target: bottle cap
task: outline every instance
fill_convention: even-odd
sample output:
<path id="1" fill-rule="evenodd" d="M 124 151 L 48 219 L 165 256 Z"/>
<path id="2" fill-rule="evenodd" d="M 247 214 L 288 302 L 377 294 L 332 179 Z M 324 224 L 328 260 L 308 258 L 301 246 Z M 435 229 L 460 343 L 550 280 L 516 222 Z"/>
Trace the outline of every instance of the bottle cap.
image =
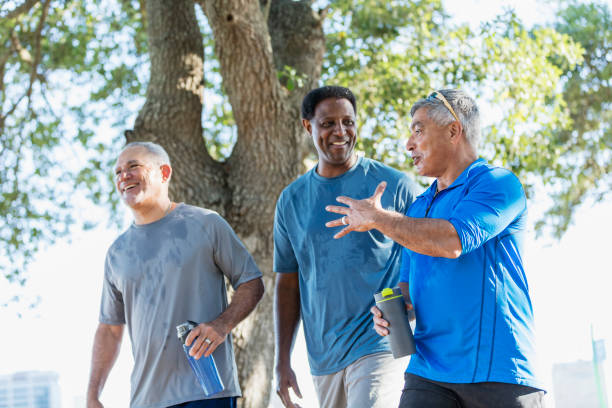
<path id="1" fill-rule="evenodd" d="M 383 298 L 390 296 L 391 296 L 395 293 L 394 292 L 392 288 L 384 288 L 381 293 Z"/>
<path id="2" fill-rule="evenodd" d="M 377 304 L 381 302 L 384 302 L 396 299 L 396 298 L 400 298 L 403 296 L 399 287 L 395 287 L 393 288 L 385 288 L 381 291 L 374 294 L 374 298 Z"/>
<path id="3" fill-rule="evenodd" d="M 194 322 L 189 320 L 185 322 L 180 324 L 181 325 L 176 326 L 177 333 L 177 337 L 184 343 L 187 336 L 191 330 L 197 326 L 198 325 Z"/>

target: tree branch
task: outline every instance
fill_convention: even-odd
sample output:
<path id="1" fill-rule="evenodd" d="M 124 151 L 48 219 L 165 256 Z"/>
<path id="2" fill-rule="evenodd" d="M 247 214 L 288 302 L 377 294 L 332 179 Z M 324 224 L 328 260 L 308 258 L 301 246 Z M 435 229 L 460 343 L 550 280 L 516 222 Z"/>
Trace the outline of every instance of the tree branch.
<path id="1" fill-rule="evenodd" d="M 272 54 L 272 49 L 266 23 L 258 2 L 251 1 L 223 0 L 210 1 L 198 0 L 211 26 L 215 40 L 215 52 L 219 61 L 223 79 L 224 88 L 227 92 L 240 136 L 249 139 L 252 132 L 242 132 L 240 128 L 256 125 L 258 120 L 263 120 L 270 117 L 269 112 L 277 112 L 283 97 L 276 75 Z M 244 100 L 243 86 L 249 87 L 249 101 Z"/>
<path id="2" fill-rule="evenodd" d="M 264 4 L 263 3 L 262 13 L 264 17 L 264 21 L 268 21 L 271 5 L 272 0 L 263 0 Z"/>
<path id="3" fill-rule="evenodd" d="M 290 115 L 296 128 L 297 141 L 295 141 L 298 151 L 294 160 L 302 164 L 305 157 L 310 153 L 314 153 L 314 147 L 310 139 L 302 129 L 300 121 L 300 108 L 302 99 L 309 90 L 316 87 L 321 74 L 322 63 L 325 50 L 325 38 L 322 26 L 326 13 L 312 11 L 312 1 L 308 0 L 295 1 L 291 0 L 272 0 L 268 23 L 273 51 L 275 66 L 280 71 L 289 66 L 295 69 L 298 76 L 305 78 L 302 82 L 302 87 L 295 86 L 289 94 L 287 106 L 291 110 Z M 305 168 L 300 168 L 300 172 L 304 172 Z M 284 85 L 287 81 L 281 81 Z"/>
<path id="4" fill-rule="evenodd" d="M 0 134 L 4 128 L 5 119 L 9 116 L 14 112 L 21 101 L 26 96 L 25 94 L 20 97 L 6 113 L 2 112 L 1 109 L 3 108 L 6 98 L 6 94 L 4 91 L 4 81 L 5 67 L 12 52 L 19 52 L 20 43 L 13 30 L 12 29 L 9 35 L 11 39 L 12 46 L 11 51 L 4 54 L 0 60 L 0 93 L 1 97 L 0 102 Z M 26 51 L 28 56 L 30 56 L 29 52 Z"/>
<path id="5" fill-rule="evenodd" d="M 248 235 L 260 229 L 267 228 L 273 219 L 274 205 L 269 203 L 268 197 L 275 197 L 299 172 L 304 151 L 304 134 L 300 121 L 299 105 L 304 94 L 319 78 L 324 47 L 324 37 L 318 14 L 313 12 L 307 1 L 271 0 L 269 20 L 265 20 L 260 1 L 220 0 L 211 1 L 198 0 L 212 29 L 215 41 L 215 52 L 219 62 L 224 88 L 227 92 L 238 131 L 238 138 L 231 155 L 227 162 L 229 171 L 228 184 L 232 189 L 232 209 L 228 214 L 230 223 L 237 226 L 239 234 Z M 290 65 L 307 76 L 304 87 L 290 91 L 282 86 L 277 76 L 279 66 Z M 244 217 L 244 213 L 256 213 L 259 217 Z"/>
<path id="6" fill-rule="evenodd" d="M 3 118 L 5 118 L 13 114 L 16 109 L 20 103 L 26 96 L 26 94 L 22 95 L 21 95 L 17 101 L 13 105 L 6 113 L 7 114 L 3 114 Z"/>
<path id="7" fill-rule="evenodd" d="M 6 53 L 0 57 L 0 115 L 2 115 L 2 111 L 1 110 L 5 99 L 4 88 L 4 77 L 6 64 L 9 58 L 10 54 Z"/>
<path id="8" fill-rule="evenodd" d="M 12 48 L 17 54 L 21 60 L 25 63 L 30 64 L 34 61 L 29 51 L 22 46 L 16 33 L 14 30 L 11 30 L 10 37 Z"/>
<path id="9" fill-rule="evenodd" d="M 146 31 L 147 23 L 147 17 L 146 4 L 145 0 L 139 0 L 139 4 L 143 22 L 143 27 Z"/>
<path id="10" fill-rule="evenodd" d="M 35 33 L 35 45 L 34 50 L 35 54 L 30 73 L 30 82 L 27 94 L 27 97 L 30 98 L 32 91 L 34 83 L 37 78 L 37 69 L 39 64 L 41 60 L 41 49 L 42 31 L 44 27 L 44 24 L 47 18 L 50 6 L 51 0 L 46 0 L 43 6 L 42 13 L 37 26 Z M 27 105 L 30 106 L 31 102 Z"/>
<path id="11" fill-rule="evenodd" d="M 16 17 L 22 14 L 24 14 L 30 11 L 39 1 L 40 0 L 26 0 L 23 4 L 17 7 L 13 10 L 9 12 L 5 15 L 0 17 L 0 18 L 8 20 Z"/>

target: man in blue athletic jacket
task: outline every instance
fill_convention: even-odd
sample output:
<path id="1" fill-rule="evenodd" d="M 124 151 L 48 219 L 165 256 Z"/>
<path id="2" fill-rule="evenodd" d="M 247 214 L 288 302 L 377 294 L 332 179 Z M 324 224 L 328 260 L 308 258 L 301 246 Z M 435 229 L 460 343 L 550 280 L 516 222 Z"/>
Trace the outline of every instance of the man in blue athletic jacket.
<path id="1" fill-rule="evenodd" d="M 380 197 L 386 187 L 382 182 L 371 197 L 361 200 L 339 197 L 338 201 L 348 206 L 328 206 L 328 211 L 343 214 L 342 218 L 326 223 L 328 227 L 345 226 L 334 238 L 340 238 L 352 231 L 378 230 L 404 247 L 400 283 L 409 308 L 414 310 L 416 318 L 415 336 L 417 352 L 411 359 L 405 374 L 405 385 L 399 407 L 541 407 L 544 392 L 535 372 L 535 349 L 532 307 L 522 260 L 522 249 L 526 220 L 526 199 L 521 183 L 510 171 L 489 165 L 477 156 L 477 144 L 480 132 L 478 109 L 474 100 L 460 90 L 441 90 L 417 102 L 412 108 L 412 133 L 406 145 L 419 174 L 436 178 L 428 190 L 418 197 L 405 215 L 380 207 Z M 382 336 L 388 335 L 387 324 L 377 307 L 371 307 L 375 329 Z"/>

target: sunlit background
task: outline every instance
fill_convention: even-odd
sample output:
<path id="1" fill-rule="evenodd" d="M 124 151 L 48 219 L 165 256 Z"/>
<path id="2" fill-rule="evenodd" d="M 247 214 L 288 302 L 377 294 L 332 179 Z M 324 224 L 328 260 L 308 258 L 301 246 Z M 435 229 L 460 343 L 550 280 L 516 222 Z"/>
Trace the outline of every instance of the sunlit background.
<path id="1" fill-rule="evenodd" d="M 36 305 L 30 309 L 10 305 L 0 309 L 1 342 L 0 355 L 0 380 L 13 373 L 34 370 L 56 373 L 62 408 L 84 408 L 93 336 L 96 329 L 105 252 L 115 237 L 116 231 L 108 229 L 103 223 L 95 229 L 73 235 L 71 241 L 64 240 L 38 254 L 28 271 L 28 284 L 21 290 L 0 279 L 0 292 L 20 290 L 19 295 Z M 609 259 L 610 247 L 608 235 L 612 228 L 612 202 L 594 204 L 586 202 L 582 205 L 572 225 L 560 241 L 545 236 L 536 241 L 532 226 L 527 243 L 525 262 L 536 319 L 541 360 L 540 364 L 542 376 L 548 385 L 548 405 L 554 406 L 555 394 L 565 393 L 567 389 L 553 388 L 553 366 L 557 373 L 570 369 L 572 363 L 584 362 L 583 366 L 591 369 L 589 375 L 593 375 L 593 339 L 609 343 L 612 338 L 612 298 L 608 283 L 611 270 Z M 129 403 L 129 378 L 132 362 L 129 340 L 126 336 L 118 359 L 101 396 L 106 407 L 127 407 Z M 474 26 L 491 19 L 502 12 L 505 1 L 446 1 L 446 9 L 457 22 L 468 22 Z M 317 407 L 308 367 L 303 339 L 300 333 L 293 356 L 293 362 L 304 397 L 301 403 L 303 407 Z M 534 6 L 530 1 L 511 2 L 517 13 L 527 26 L 544 21 L 552 16 L 545 5 Z M 602 390 L 612 397 L 612 364 L 609 358 L 600 363 L 604 376 Z M 543 197 L 531 203 L 531 225 L 543 209 L 537 204 L 546 201 Z M 105 210 L 93 209 L 102 218 L 107 217 Z M 572 383 L 575 393 L 581 392 L 579 383 Z M 281 405 L 275 397 L 270 403 L 273 408 Z M 486 122 L 487 108 L 483 107 Z"/>

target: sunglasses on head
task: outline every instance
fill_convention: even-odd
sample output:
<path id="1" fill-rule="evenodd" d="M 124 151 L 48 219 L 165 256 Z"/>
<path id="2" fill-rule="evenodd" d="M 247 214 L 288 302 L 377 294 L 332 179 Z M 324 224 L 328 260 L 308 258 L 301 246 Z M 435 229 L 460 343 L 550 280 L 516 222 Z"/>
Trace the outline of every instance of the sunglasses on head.
<path id="1" fill-rule="evenodd" d="M 460 122 L 457 115 L 450 104 L 446 99 L 442 93 L 438 91 L 435 91 L 429 95 L 426 99 L 427 100 L 434 100 L 436 99 L 441 101 L 454 117 L 456 120 Z"/>

